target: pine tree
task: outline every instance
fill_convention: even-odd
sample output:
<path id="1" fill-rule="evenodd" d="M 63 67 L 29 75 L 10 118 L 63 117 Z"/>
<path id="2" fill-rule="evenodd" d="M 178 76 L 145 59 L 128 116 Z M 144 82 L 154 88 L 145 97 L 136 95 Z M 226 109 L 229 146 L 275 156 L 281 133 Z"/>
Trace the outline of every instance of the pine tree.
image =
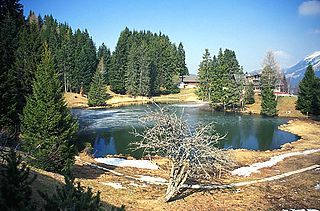
<path id="1" fill-rule="evenodd" d="M 130 51 L 129 58 L 128 56 L 126 89 L 128 94 L 130 94 L 134 96 L 151 96 L 152 91 L 151 82 L 150 84 L 151 76 L 151 63 L 149 54 L 146 43 L 142 43 L 140 46 L 133 45 Z"/>
<path id="2" fill-rule="evenodd" d="M 274 94 L 275 85 L 277 80 L 277 74 L 279 71 L 279 67 L 273 52 L 267 52 L 267 54 L 264 60 L 264 65 L 263 70 L 261 74 L 261 94 L 262 98 L 261 107 L 261 113 L 262 115 L 271 116 L 276 116 L 277 114 L 277 100 Z"/>
<path id="3" fill-rule="evenodd" d="M 303 78 L 300 82 L 299 85 L 299 93 L 297 102 L 296 107 L 299 110 L 303 113 L 312 113 L 317 110 L 316 107 L 316 101 L 318 97 L 317 95 L 316 97 L 316 91 L 317 83 L 315 74 L 312 66 L 310 63 L 307 68 Z"/>
<path id="4" fill-rule="evenodd" d="M 6 1 L 0 1 L 0 82 L 0 100 L 1 104 L 0 109 L 0 130 L 4 127 L 10 127 L 19 123 L 18 113 L 16 108 L 17 104 L 16 102 L 17 100 L 16 80 L 15 73 L 13 70 L 13 66 L 15 61 L 15 52 L 18 47 L 18 36 L 19 28 L 24 24 L 22 6 L 19 2 L 19 0 L 8 0 Z"/>
<path id="5" fill-rule="evenodd" d="M 32 95 L 27 98 L 27 103 L 23 111 L 22 122 L 22 138 L 25 149 L 30 152 L 35 159 L 34 164 L 39 167 L 49 171 L 58 172 L 62 171 L 66 164 L 73 161 L 75 152 L 71 140 L 78 127 L 78 123 L 72 116 L 65 103 L 61 88 L 61 84 L 59 80 L 57 72 L 54 69 L 54 65 L 51 53 L 47 45 L 44 45 L 44 50 L 41 62 L 38 66 L 33 84 L 33 90 Z"/>
<path id="6" fill-rule="evenodd" d="M 103 72 L 104 76 L 104 77 L 106 84 L 109 84 L 109 77 L 111 65 L 111 53 L 109 47 L 108 49 L 104 43 L 102 43 L 98 50 L 98 60 L 100 60 L 102 56 L 104 60 L 104 67 L 105 67 Z"/>
<path id="7" fill-rule="evenodd" d="M 71 76 L 72 72 L 74 69 L 74 47 L 73 36 L 71 27 L 66 24 L 59 24 L 59 39 L 60 45 L 58 49 L 57 50 L 57 67 L 61 76 L 61 80 L 63 83 L 64 91 L 66 92 L 71 89 L 70 84 Z"/>
<path id="8" fill-rule="evenodd" d="M 104 57 L 101 57 L 96 71 L 94 76 L 92 80 L 90 90 L 88 96 L 88 102 L 89 106 L 98 106 L 105 105 L 107 98 L 108 95 L 107 94 L 105 89 L 105 85 L 103 73 L 105 68 Z"/>
<path id="9" fill-rule="evenodd" d="M 246 86 L 245 93 L 245 103 L 248 104 L 253 104 L 255 103 L 254 94 L 255 96 L 253 83 L 249 83 L 249 84 L 250 85 Z"/>
<path id="10" fill-rule="evenodd" d="M 114 52 L 112 55 L 109 81 L 111 88 L 111 90 L 119 94 L 125 94 L 126 92 L 125 85 L 126 68 L 128 57 L 131 45 L 131 38 L 132 34 L 127 27 L 126 27 L 124 31 L 121 32 L 119 39 Z"/>
<path id="11" fill-rule="evenodd" d="M 28 21 L 25 26 L 20 29 L 18 37 L 19 46 L 15 53 L 15 61 L 13 69 L 15 77 L 17 92 L 17 106 L 16 110 L 20 116 L 22 114 L 22 110 L 26 103 L 26 97 L 32 93 L 32 82 L 34 78 L 36 67 L 40 63 L 42 45 L 40 36 L 39 27 L 37 23 L 37 20 L 33 12 L 30 12 L 30 16 L 28 17 Z"/>
<path id="12" fill-rule="evenodd" d="M 30 168 L 26 166 L 26 163 L 22 162 L 21 156 L 17 156 L 16 152 L 12 148 L 9 153 L 4 156 L 5 164 L 1 165 L 0 178 L 0 206 L 2 210 L 35 210 L 34 205 L 30 202 L 31 200 L 32 191 L 30 186 L 36 178 L 35 174 L 32 178 L 30 175 Z"/>
<path id="13" fill-rule="evenodd" d="M 180 76 L 189 75 L 188 68 L 186 67 L 185 58 L 185 52 L 183 48 L 183 45 L 180 41 L 178 48 L 178 55 L 177 68 Z"/>
<path id="14" fill-rule="evenodd" d="M 198 72 L 199 82 L 199 87 L 197 93 L 198 97 L 203 100 L 211 100 L 210 97 L 211 90 L 210 85 L 210 79 L 212 68 L 212 60 L 210 56 L 210 53 L 208 49 L 205 49 L 205 52 L 202 58 L 202 60 L 199 66 Z"/>
<path id="15" fill-rule="evenodd" d="M 316 78 L 315 81 L 314 95 L 314 99 L 312 105 L 312 113 L 316 115 L 320 115 L 320 79 L 318 78 Z"/>

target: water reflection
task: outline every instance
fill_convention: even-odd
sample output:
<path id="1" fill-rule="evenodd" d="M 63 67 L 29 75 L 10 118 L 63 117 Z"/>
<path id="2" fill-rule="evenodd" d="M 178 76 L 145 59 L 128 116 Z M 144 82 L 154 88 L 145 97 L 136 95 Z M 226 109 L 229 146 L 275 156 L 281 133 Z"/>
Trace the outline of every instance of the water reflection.
<path id="1" fill-rule="evenodd" d="M 233 113 L 222 113 L 207 111 L 198 106 L 184 105 L 171 105 L 168 107 L 179 115 L 183 113 L 183 117 L 186 118 L 191 127 L 195 128 L 200 122 L 204 124 L 214 122 L 216 131 L 227 137 L 221 142 L 221 147 L 226 148 L 243 148 L 257 150 L 265 150 L 278 148 L 285 143 L 295 141 L 298 137 L 290 133 L 278 130 L 278 126 L 287 122 L 287 118 L 265 118 L 258 116 L 241 115 Z M 80 130 L 78 134 L 78 142 L 89 142 L 93 144 L 95 155 L 97 157 L 101 157 L 107 154 L 129 154 L 135 157 L 141 157 L 142 151 L 133 151 L 130 147 L 130 143 L 138 139 L 131 134 L 132 126 L 140 130 L 138 118 L 145 114 L 146 106 L 133 106 L 117 109 L 87 110 L 76 109 L 72 110 L 73 114 L 78 117 L 80 124 Z"/>

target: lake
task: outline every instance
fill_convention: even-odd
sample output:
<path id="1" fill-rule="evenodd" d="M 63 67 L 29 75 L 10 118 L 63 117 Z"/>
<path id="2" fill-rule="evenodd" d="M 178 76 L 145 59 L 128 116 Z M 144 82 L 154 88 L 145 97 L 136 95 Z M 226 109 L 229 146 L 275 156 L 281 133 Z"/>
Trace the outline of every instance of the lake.
<path id="1" fill-rule="evenodd" d="M 226 148 L 231 148 L 235 149 L 242 148 L 256 150 L 270 150 L 279 148 L 282 144 L 296 141 L 299 137 L 295 135 L 278 129 L 279 125 L 289 122 L 287 118 L 269 118 L 256 115 L 244 115 L 237 113 L 233 113 L 213 112 L 207 109 L 201 104 L 173 104 L 171 105 L 166 105 L 171 111 L 175 111 L 180 115 L 183 111 L 183 116 L 191 127 L 195 127 L 198 123 L 204 123 L 215 122 L 216 131 L 223 135 L 227 134 L 225 138 L 221 143 L 221 147 Z M 137 158 L 141 158 L 142 152 L 133 150 L 129 145 L 133 141 L 139 140 L 131 134 L 133 127 L 142 131 L 138 118 L 144 115 L 149 106 L 143 105 L 124 107 L 93 110 L 85 109 L 72 109 L 72 113 L 79 119 L 80 129 L 76 138 L 78 143 L 90 142 L 93 145 L 95 157 L 102 157 L 108 154 L 128 154 Z M 155 106 L 149 105 L 150 109 Z"/>

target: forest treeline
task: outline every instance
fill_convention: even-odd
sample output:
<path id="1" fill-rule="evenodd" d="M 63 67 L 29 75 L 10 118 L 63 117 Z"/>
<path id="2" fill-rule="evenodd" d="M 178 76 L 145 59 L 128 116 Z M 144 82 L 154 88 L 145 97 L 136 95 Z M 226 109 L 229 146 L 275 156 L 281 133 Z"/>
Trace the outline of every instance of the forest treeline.
<path id="1" fill-rule="evenodd" d="M 188 74 L 185 62 L 185 54 L 182 43 L 177 46 L 170 41 L 169 37 L 161 33 L 153 33 L 149 31 L 131 31 L 126 27 L 121 33 L 117 44 L 113 53 L 103 42 L 97 49 L 88 31 L 79 29 L 73 30 L 71 26 L 66 23 L 59 23 L 52 15 L 38 16 L 31 10 L 27 18 L 23 17 L 23 9 L 21 5 L 14 9 L 2 8 L 0 20 L 0 48 L 1 84 L 0 89 L 1 97 L 0 120 L 0 128 L 6 124 L 12 125 L 19 122 L 19 117 L 26 103 L 26 97 L 32 93 L 32 83 L 35 77 L 35 71 L 40 62 L 44 44 L 47 44 L 52 54 L 54 69 L 58 74 L 64 91 L 88 94 L 96 71 L 99 70 L 103 77 L 103 83 L 96 92 L 105 92 L 105 86 L 109 85 L 111 90 L 119 94 L 126 94 L 148 96 L 178 92 L 176 86 L 180 75 Z M 97 67 L 100 60 L 103 60 L 103 69 Z M 89 96 L 102 95 L 93 93 Z"/>
<path id="2" fill-rule="evenodd" d="M 244 76 L 242 67 L 239 64 L 234 51 L 227 49 L 224 50 L 220 49 L 218 55 L 211 56 L 209 50 L 205 48 L 205 53 L 203 54 L 202 61 L 200 62 L 198 74 L 199 80 L 199 87 L 197 93 L 200 99 L 205 100 L 210 102 L 212 106 L 217 108 L 221 107 L 225 110 L 226 108 L 230 108 L 241 107 L 244 100 L 243 95 Z"/>

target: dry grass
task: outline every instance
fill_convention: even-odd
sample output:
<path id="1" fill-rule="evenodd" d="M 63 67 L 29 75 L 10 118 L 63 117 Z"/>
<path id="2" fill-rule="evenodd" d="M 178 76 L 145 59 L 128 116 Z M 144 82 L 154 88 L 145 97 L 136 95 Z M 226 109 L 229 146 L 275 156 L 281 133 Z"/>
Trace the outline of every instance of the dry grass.
<path id="1" fill-rule="evenodd" d="M 75 93 L 67 92 L 63 94 L 67 103 L 67 106 L 71 108 L 84 108 L 88 107 L 88 99 L 86 97 L 80 96 L 82 95 Z"/>
<path id="2" fill-rule="evenodd" d="M 131 186 L 132 182 L 143 186 L 143 183 L 100 170 L 94 169 L 89 166 L 77 162 L 73 173 L 83 185 L 92 187 L 94 191 L 100 191 L 104 209 L 110 209 L 110 204 L 117 206 L 125 205 L 127 210 L 271 210 L 294 209 L 320 209 L 320 191 L 315 189 L 315 186 L 320 183 L 319 170 L 312 170 L 275 181 L 245 186 L 237 189 L 204 191 L 187 191 L 182 193 L 183 197 L 175 201 L 168 203 L 163 202 L 162 198 L 165 192 L 165 187 L 147 184 L 142 187 L 137 187 Z M 230 151 L 234 156 L 238 166 L 248 165 L 252 163 L 268 160 L 271 156 L 294 151 L 302 151 L 308 149 L 320 148 L 320 124 L 310 120 L 293 120 L 279 128 L 299 135 L 301 139 L 295 142 L 283 145 L 281 149 L 261 152 L 241 149 Z M 260 173 L 256 173 L 247 178 L 233 177 L 229 175 L 224 175 L 220 181 L 226 183 L 240 181 L 247 181 L 267 177 L 302 168 L 312 165 L 320 163 L 320 152 L 303 156 L 296 156 L 288 158 L 274 166 L 267 168 L 261 169 Z M 156 158 L 154 161 L 158 163 L 162 168 L 158 170 L 146 170 L 130 168 L 113 167 L 113 170 L 132 176 L 141 175 L 149 175 L 161 177 L 168 179 L 169 171 L 167 160 L 162 158 Z M 61 183 L 62 176 L 42 171 L 36 186 L 48 190 L 52 189 L 56 184 Z M 126 189 L 115 189 L 109 186 L 103 184 L 103 182 L 117 182 L 123 185 Z M 95 162 L 89 157 L 85 157 L 81 154 L 81 159 L 90 162 Z"/>
<path id="3" fill-rule="evenodd" d="M 278 114 L 279 116 L 288 117 L 295 117 L 299 118 L 301 117 L 305 117 L 301 112 L 295 109 L 297 98 L 298 97 L 291 96 L 293 97 L 286 96 L 284 97 L 278 97 L 278 106 L 277 104 Z M 251 105 L 246 105 L 246 112 L 256 114 L 260 114 L 261 108 L 261 96 L 257 95 L 255 95 L 255 103 Z"/>
<path id="4" fill-rule="evenodd" d="M 107 106 L 105 107 L 115 107 L 131 105 L 140 104 L 146 104 L 155 102 L 158 103 L 165 103 L 188 102 L 199 102 L 195 93 L 195 89 L 181 89 L 180 93 L 176 94 L 163 95 L 159 96 L 151 97 L 151 98 L 139 96 L 140 97 L 136 97 L 129 95 L 122 95 L 116 94 L 112 92 L 108 89 L 107 92 L 110 96 L 110 97 L 111 98 L 106 101 Z M 88 98 L 84 97 L 79 94 L 67 92 L 66 94 L 65 92 L 65 97 L 68 107 L 73 108 L 84 108 L 88 107 Z"/>

